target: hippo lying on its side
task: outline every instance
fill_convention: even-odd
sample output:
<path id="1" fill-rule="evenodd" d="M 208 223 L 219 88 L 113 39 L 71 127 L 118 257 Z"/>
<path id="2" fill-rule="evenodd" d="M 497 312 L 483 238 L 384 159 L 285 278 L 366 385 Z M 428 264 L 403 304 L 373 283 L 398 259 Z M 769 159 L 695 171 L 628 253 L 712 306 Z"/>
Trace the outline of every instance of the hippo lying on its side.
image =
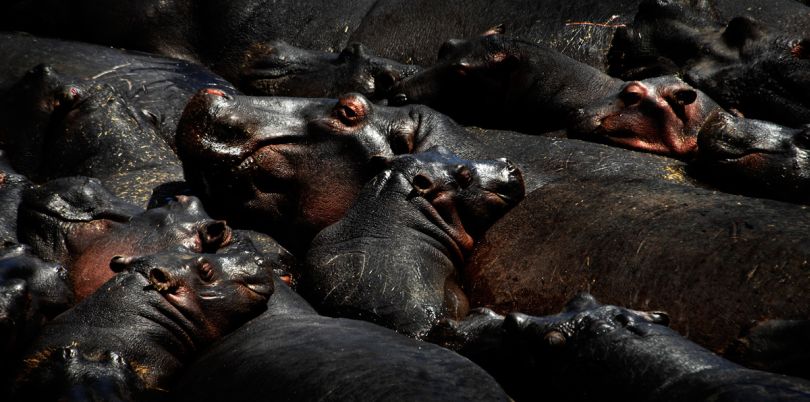
<path id="1" fill-rule="evenodd" d="M 419 67 L 373 56 L 360 44 L 356 43 L 351 44 L 339 53 L 335 53 L 303 49 L 292 46 L 282 41 L 273 41 L 266 44 L 261 44 L 248 51 L 244 67 L 240 72 L 239 87 L 248 94 L 299 97 L 337 97 L 346 93 L 355 92 L 373 99 L 384 99 L 394 83 L 418 71 Z"/>
<path id="2" fill-rule="evenodd" d="M 59 177 L 82 175 L 97 178 L 117 196 L 145 207 L 154 188 L 164 183 L 184 181 L 179 161 L 170 148 L 157 132 L 157 125 L 141 110 L 136 110 L 119 91 L 107 84 L 63 77 L 47 65 L 39 65 L 33 69 L 5 95 L 2 124 L 0 131 L 14 166 L 19 172 L 39 183 Z"/>
<path id="3" fill-rule="evenodd" d="M 699 151 L 694 168 L 694 174 L 726 190 L 739 193 L 803 203 L 810 203 L 810 126 L 794 129 L 763 121 L 741 118 L 725 113 L 715 113 L 709 118 L 701 129 L 698 137 Z"/>
<path id="4" fill-rule="evenodd" d="M 265 399 L 270 395 L 277 399 L 294 402 L 359 400 L 366 401 L 400 400 L 405 401 L 504 401 L 511 400 L 489 374 L 468 360 L 445 348 L 411 339 L 379 326 L 361 321 L 320 316 L 297 294 L 276 278 L 275 291 L 268 304 L 268 310 L 216 343 L 185 370 L 173 391 L 172 398 L 183 401 L 253 401 Z"/>
<path id="5" fill-rule="evenodd" d="M 273 291 L 272 268 L 253 250 L 235 250 L 220 254 L 163 253 L 144 257 L 116 257 L 110 263 L 111 269 L 122 272 L 105 284 L 101 290 L 47 324 L 24 360 L 14 384 L 14 400 L 48 400 L 75 395 L 101 393 L 102 400 L 121 399 L 131 392 L 135 400 L 166 393 L 174 375 L 200 350 L 262 312 Z M 87 369 L 82 361 L 96 365 L 105 358 L 115 364 L 102 364 L 102 370 Z M 137 383 L 113 386 L 121 378 L 137 379 Z M 63 358 L 52 358 L 62 352 Z"/>
<path id="6" fill-rule="evenodd" d="M 473 243 L 491 224 L 522 199 L 524 192 L 523 180 L 519 170 L 506 160 L 492 161 L 466 161 L 440 148 L 412 155 L 403 155 L 391 160 L 387 169 L 373 179 L 361 192 L 355 204 L 343 219 L 320 232 L 313 240 L 302 275 L 300 291 L 320 312 L 328 315 L 362 319 L 380 324 L 415 338 L 425 338 L 439 319 L 460 320 L 467 316 L 469 302 L 459 286 L 457 269 L 472 250 Z"/>
<path id="7" fill-rule="evenodd" d="M 115 274 L 107 268 L 109 260 L 116 255 L 148 254 L 182 247 L 191 252 L 213 252 L 231 242 L 231 229 L 223 222 L 210 219 L 196 198 L 183 196 L 163 207 L 144 210 L 122 201 L 108 192 L 97 180 L 80 177 L 72 177 L 54 180 L 25 193 L 19 211 L 19 232 L 20 242 L 31 246 L 33 253 L 48 261 L 57 262 L 65 266 L 77 299 L 81 300 L 92 293 Z"/>
<path id="8" fill-rule="evenodd" d="M 556 316 L 532 317 L 515 313 L 507 317 L 504 326 L 514 348 L 525 350 L 523 357 L 533 361 L 527 365 L 537 371 L 534 386 L 542 390 L 549 400 L 588 401 L 596 399 L 634 401 L 810 401 L 810 381 L 748 369 L 730 362 L 689 341 L 665 326 L 668 318 L 660 313 L 639 312 L 620 307 L 600 305 L 589 295 L 582 295 L 569 302 L 565 310 Z"/>
<path id="9" fill-rule="evenodd" d="M 437 64 L 398 83 L 392 89 L 392 101 L 426 104 L 448 114 L 463 123 L 495 128 L 513 129 L 529 133 L 540 133 L 568 128 L 570 135 L 639 150 L 688 158 L 695 152 L 697 131 L 708 113 L 718 107 L 712 100 L 673 76 L 634 82 L 624 82 L 548 48 L 506 37 L 496 28 L 475 39 L 467 40 L 451 40 L 442 45 Z"/>

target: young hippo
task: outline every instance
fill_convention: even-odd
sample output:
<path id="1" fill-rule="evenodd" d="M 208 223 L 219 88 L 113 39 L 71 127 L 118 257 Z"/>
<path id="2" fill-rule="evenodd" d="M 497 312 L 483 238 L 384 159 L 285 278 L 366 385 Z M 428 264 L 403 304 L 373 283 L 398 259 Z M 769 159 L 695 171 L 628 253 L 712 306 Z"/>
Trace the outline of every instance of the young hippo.
<path id="1" fill-rule="evenodd" d="M 277 40 L 266 43 L 257 44 L 247 51 L 243 65 L 239 70 L 240 78 L 240 88 L 248 94 L 299 97 L 323 97 L 334 98 L 350 92 L 360 93 L 372 99 L 383 99 L 394 83 L 419 71 L 419 67 L 373 56 L 360 43 L 353 43 L 338 53 L 304 49 L 292 46 L 283 41 Z"/>
<path id="2" fill-rule="evenodd" d="M 178 159 L 158 133 L 157 123 L 144 110 L 137 110 L 122 92 L 105 83 L 88 80 L 79 80 L 61 76 L 51 66 L 39 65 L 27 73 L 6 95 L 8 117 L 3 119 L 0 135 L 5 137 L 12 163 L 19 172 L 26 175 L 37 183 L 60 177 L 79 175 L 97 178 L 117 196 L 146 207 L 154 188 L 163 183 L 183 181 L 182 170 Z"/>
<path id="3" fill-rule="evenodd" d="M 719 112 L 712 115 L 701 128 L 698 138 L 699 150 L 696 161 L 693 165 L 695 175 L 709 181 L 726 190 L 745 194 L 802 203 L 810 203 L 810 125 L 795 129 L 768 122 L 733 116 L 724 112 Z"/>
<path id="4" fill-rule="evenodd" d="M 80 390 L 91 389 L 120 377 L 131 377 L 130 369 L 136 374 L 137 382 L 124 388 L 159 394 L 168 389 L 175 374 L 202 349 L 264 311 L 274 288 L 272 273 L 273 267 L 254 250 L 237 249 L 216 255 L 179 252 L 162 253 L 141 257 L 114 257 L 109 266 L 120 273 L 106 283 L 101 290 L 47 324 L 41 335 L 29 350 L 16 377 L 13 392 L 16 400 L 50 400 L 77 394 Z M 109 360 L 122 360 L 126 364 L 108 365 L 102 370 L 87 370 L 85 364 L 72 364 L 83 359 L 94 363 L 106 355 L 116 354 Z M 67 367 L 54 364 L 53 354 L 62 352 L 66 348 L 79 358 L 62 359 L 72 362 Z M 112 386 L 103 399 L 124 397 Z M 139 400 L 145 395 L 135 395 L 134 400 Z"/>
<path id="5" fill-rule="evenodd" d="M 448 114 L 462 123 L 534 133 L 541 133 L 568 128 L 569 135 L 584 139 L 609 143 L 633 149 L 687 158 L 694 152 L 696 132 L 708 112 L 717 107 L 708 97 L 674 77 L 636 82 L 624 82 L 548 48 L 506 37 L 496 28 L 477 38 L 466 40 L 450 40 L 441 47 L 437 64 L 396 84 L 392 90 L 392 103 L 423 103 Z"/>
<path id="6" fill-rule="evenodd" d="M 30 245 L 35 254 L 46 260 L 61 263 L 68 271 L 68 275 L 77 300 L 82 300 L 114 275 L 107 267 L 109 260 L 116 255 L 146 254 L 182 247 L 192 252 L 213 252 L 229 243 L 231 239 L 231 229 L 223 222 L 210 219 L 197 198 L 181 196 L 166 206 L 145 211 L 116 197 L 104 188 L 98 180 L 81 177 L 73 177 L 54 180 L 25 193 L 19 209 L 19 242 Z"/>
<path id="7" fill-rule="evenodd" d="M 504 327 L 513 344 L 528 348 L 523 357 L 535 361 L 529 365 L 536 370 L 535 387 L 539 387 L 550 400 L 588 401 L 596 399 L 634 401 L 810 401 L 810 381 L 748 369 L 728 361 L 691 342 L 666 326 L 667 315 L 655 312 L 642 312 L 609 305 L 601 305 L 587 293 L 571 300 L 563 312 L 555 316 L 533 317 L 514 313 L 506 317 Z"/>
<path id="8" fill-rule="evenodd" d="M 468 313 L 468 301 L 458 284 L 458 269 L 472 249 L 474 241 L 497 219 L 524 197 L 524 187 L 521 172 L 505 159 L 494 161 L 466 161 L 438 147 L 422 153 L 397 157 L 389 161 L 389 167 L 363 188 L 355 204 L 343 219 L 322 231 L 313 241 L 302 276 L 300 289 L 321 312 L 330 315 L 362 319 L 374 322 L 415 338 L 424 338 L 440 319 L 460 320 Z"/>

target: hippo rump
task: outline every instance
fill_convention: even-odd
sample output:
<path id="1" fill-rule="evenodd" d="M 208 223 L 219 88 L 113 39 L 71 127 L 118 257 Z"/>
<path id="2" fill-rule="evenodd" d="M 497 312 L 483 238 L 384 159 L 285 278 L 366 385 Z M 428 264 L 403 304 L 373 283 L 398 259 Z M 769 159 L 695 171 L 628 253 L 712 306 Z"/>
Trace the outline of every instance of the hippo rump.
<path id="1" fill-rule="evenodd" d="M 321 316 L 299 295 L 276 277 L 275 291 L 269 302 L 267 311 L 216 343 L 185 370 L 173 390 L 173 399 L 185 401 L 213 401 L 217 400 L 252 401 L 271 395 L 280 400 L 289 401 L 398 400 L 431 401 L 457 400 L 492 401 L 510 400 L 495 380 L 473 363 L 449 350 L 405 337 L 385 328 L 362 321 Z"/>
<path id="2" fill-rule="evenodd" d="M 438 147 L 418 154 L 400 156 L 389 161 L 389 166 L 366 185 L 344 218 L 320 232 L 313 241 L 301 276 L 300 291 L 321 313 L 334 316 L 363 319 L 394 329 L 398 332 L 419 339 L 425 338 L 439 320 L 461 320 L 467 315 L 469 302 L 460 287 L 457 269 L 471 252 L 475 241 L 491 224 L 522 199 L 524 192 L 523 180 L 519 170 L 505 159 L 494 161 L 466 161 Z"/>
<path id="3" fill-rule="evenodd" d="M 692 181 L 683 174 L 685 164 L 676 160 L 578 141 L 531 136 L 503 131 L 464 129 L 444 115 L 420 105 L 393 107 L 374 105 L 360 94 L 349 94 L 337 100 L 230 96 L 212 89 L 201 91 L 193 97 L 183 114 L 177 133 L 178 154 L 183 162 L 187 180 L 196 194 L 202 198 L 209 213 L 236 226 L 247 226 L 268 232 L 292 251 L 304 251 L 314 235 L 343 216 L 354 201 L 361 187 L 379 171 L 371 159 L 422 151 L 439 144 L 466 159 L 492 159 L 506 157 L 522 170 L 527 192 L 563 177 L 598 177 L 611 180 L 660 180 L 692 185 Z"/>
<path id="4" fill-rule="evenodd" d="M 796 129 L 758 120 L 741 118 L 727 113 L 718 112 L 712 115 L 700 130 L 698 137 L 699 151 L 696 159 L 690 169 L 694 175 L 711 182 L 724 190 L 743 194 L 802 203 L 810 203 L 810 124 Z"/>
<path id="5" fill-rule="evenodd" d="M 164 253 L 140 257 L 114 257 L 110 263 L 110 268 L 120 273 L 107 282 L 102 289 L 47 324 L 21 364 L 12 391 L 12 400 L 40 400 L 93 395 L 103 400 L 141 400 L 145 397 L 165 395 L 173 376 L 200 350 L 262 312 L 273 291 L 272 267 L 253 250 L 242 249 L 214 255 L 178 252 Z M 122 383 L 122 379 L 136 380 L 132 383 Z"/>
<path id="6" fill-rule="evenodd" d="M 600 305 L 591 295 L 583 294 L 570 301 L 563 312 L 555 315 L 540 317 L 512 314 L 506 317 L 503 326 L 513 348 L 523 351 L 524 364 L 536 371 L 534 386 L 541 389 L 550 400 L 587 401 L 596 399 L 638 401 L 810 401 L 810 384 L 807 380 L 748 369 L 723 359 L 683 337 L 666 326 L 667 316 L 657 312 L 645 312 L 609 305 Z"/>
<path id="7" fill-rule="evenodd" d="M 805 234 L 809 229 L 805 210 L 797 205 L 745 197 L 659 182 L 585 180 L 570 179 L 553 182 L 527 195 L 526 199 L 489 230 L 464 269 L 465 289 L 474 305 L 488 306 L 500 312 L 517 311 L 540 315 L 549 313 L 548 306 L 562 303 L 568 294 L 586 290 L 609 302 L 640 309 L 665 309 L 671 313 L 674 328 L 698 343 L 716 351 L 721 351 L 754 319 L 803 319 L 809 315 L 804 290 L 810 283 L 806 268 L 810 247 Z"/>
<path id="8" fill-rule="evenodd" d="M 157 252 L 181 247 L 190 252 L 213 252 L 229 244 L 232 239 L 232 231 L 224 222 L 211 219 L 204 211 L 199 200 L 193 197 L 182 196 L 162 207 L 145 210 L 125 202 L 114 196 L 95 179 L 80 177 L 71 177 L 53 180 L 25 193 L 19 209 L 19 236 L 20 242 L 31 246 L 32 252 L 45 260 L 59 263 L 67 269 L 70 282 L 78 300 L 84 299 L 115 274 L 108 269 L 108 263 L 113 256 Z"/>

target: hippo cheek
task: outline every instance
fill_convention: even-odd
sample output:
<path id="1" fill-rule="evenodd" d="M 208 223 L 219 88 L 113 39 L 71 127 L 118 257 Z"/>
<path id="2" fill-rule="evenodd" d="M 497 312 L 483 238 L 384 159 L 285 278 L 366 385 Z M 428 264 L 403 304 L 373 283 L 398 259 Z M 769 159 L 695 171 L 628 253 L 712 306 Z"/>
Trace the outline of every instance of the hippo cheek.
<path id="1" fill-rule="evenodd" d="M 130 239 L 120 238 L 113 238 L 112 236 L 104 241 L 90 246 L 77 256 L 69 266 L 69 276 L 76 300 L 78 302 L 90 295 L 104 283 L 116 274 L 109 267 L 110 260 L 117 255 L 129 255 L 140 254 L 141 250 Z"/>

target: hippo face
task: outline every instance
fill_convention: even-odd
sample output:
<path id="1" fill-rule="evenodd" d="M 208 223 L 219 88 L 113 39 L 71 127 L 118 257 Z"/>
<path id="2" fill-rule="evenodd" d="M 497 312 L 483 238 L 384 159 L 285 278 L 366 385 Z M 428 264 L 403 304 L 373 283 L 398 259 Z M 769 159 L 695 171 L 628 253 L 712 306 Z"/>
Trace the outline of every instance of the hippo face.
<path id="1" fill-rule="evenodd" d="M 717 108 L 716 104 L 704 94 L 688 85 L 672 75 L 639 81 L 629 82 L 615 95 L 596 105 L 582 109 L 577 114 L 571 136 L 614 144 L 627 148 L 673 156 L 686 159 L 690 158 L 696 150 L 698 129 L 702 124 L 709 112 Z"/>
<path id="2" fill-rule="evenodd" d="M 50 318 L 63 311 L 73 304 L 73 293 L 69 286 L 67 270 L 60 264 L 44 261 L 31 254 L 28 246 L 16 245 L 0 251 L 0 282 L 7 283 L 16 279 L 24 281 L 26 290 L 30 293 L 28 297 L 35 301 L 37 307 L 41 313 Z"/>
<path id="3" fill-rule="evenodd" d="M 402 79 L 415 73 L 419 68 L 415 66 L 402 64 L 370 55 L 361 44 L 351 44 L 339 54 L 296 48 L 282 41 L 274 41 L 269 43 L 257 45 L 246 53 L 245 68 L 241 69 L 240 86 L 249 94 L 300 97 L 336 97 L 349 92 L 356 92 L 373 99 L 380 99 L 389 91 L 392 85 Z"/>
<path id="4" fill-rule="evenodd" d="M 709 1 L 697 5 L 687 2 L 650 0 L 642 2 L 633 24 L 617 30 L 609 60 L 611 75 L 627 79 L 640 79 L 662 75 L 679 73 L 691 84 L 702 90 L 726 108 L 733 108 L 750 117 L 771 120 L 783 124 L 796 125 L 810 122 L 810 98 L 807 90 L 810 86 L 810 63 L 808 59 L 809 39 L 788 31 L 791 27 L 769 27 L 748 17 L 736 17 L 728 21 L 716 21 Z"/>
<path id="5" fill-rule="evenodd" d="M 417 148 L 421 131 L 426 131 L 427 119 L 423 119 L 417 108 L 393 108 L 372 106 L 365 97 L 357 94 L 347 95 L 337 100 L 228 96 L 216 90 L 203 90 L 192 98 L 183 114 L 177 135 L 178 153 L 183 161 L 186 178 L 198 193 L 205 197 L 206 206 L 216 215 L 226 215 L 229 222 L 258 229 L 269 233 L 287 246 L 306 245 L 316 232 L 339 219 L 353 202 L 360 187 L 377 172 L 369 169 L 368 162 L 372 156 L 387 156 L 410 152 Z"/>
<path id="6" fill-rule="evenodd" d="M 710 117 L 700 131 L 698 139 L 699 149 L 697 164 L 699 170 L 736 191 L 796 201 L 807 201 L 810 188 L 810 127 L 793 129 L 767 122 L 736 117 L 724 112 L 717 112 Z"/>
<path id="7" fill-rule="evenodd" d="M 266 309 L 267 302 L 274 290 L 272 274 L 273 266 L 252 249 L 242 249 L 220 254 L 164 253 L 141 257 L 114 257 L 110 263 L 111 270 L 119 272 L 133 272 L 144 276 L 150 283 L 152 290 L 159 292 L 163 298 L 200 326 L 203 339 L 215 339 L 229 332 Z"/>
<path id="8" fill-rule="evenodd" d="M 427 151 L 412 155 L 404 155 L 393 159 L 390 163 L 393 172 L 404 176 L 411 186 L 411 194 L 427 201 L 433 207 L 425 209 L 427 217 L 441 228 L 446 228 L 450 236 L 464 249 L 472 246 L 472 239 L 480 237 L 486 229 L 524 197 L 524 183 L 520 170 L 504 158 L 493 161 L 470 161 L 459 158 L 442 147 L 433 147 Z"/>

